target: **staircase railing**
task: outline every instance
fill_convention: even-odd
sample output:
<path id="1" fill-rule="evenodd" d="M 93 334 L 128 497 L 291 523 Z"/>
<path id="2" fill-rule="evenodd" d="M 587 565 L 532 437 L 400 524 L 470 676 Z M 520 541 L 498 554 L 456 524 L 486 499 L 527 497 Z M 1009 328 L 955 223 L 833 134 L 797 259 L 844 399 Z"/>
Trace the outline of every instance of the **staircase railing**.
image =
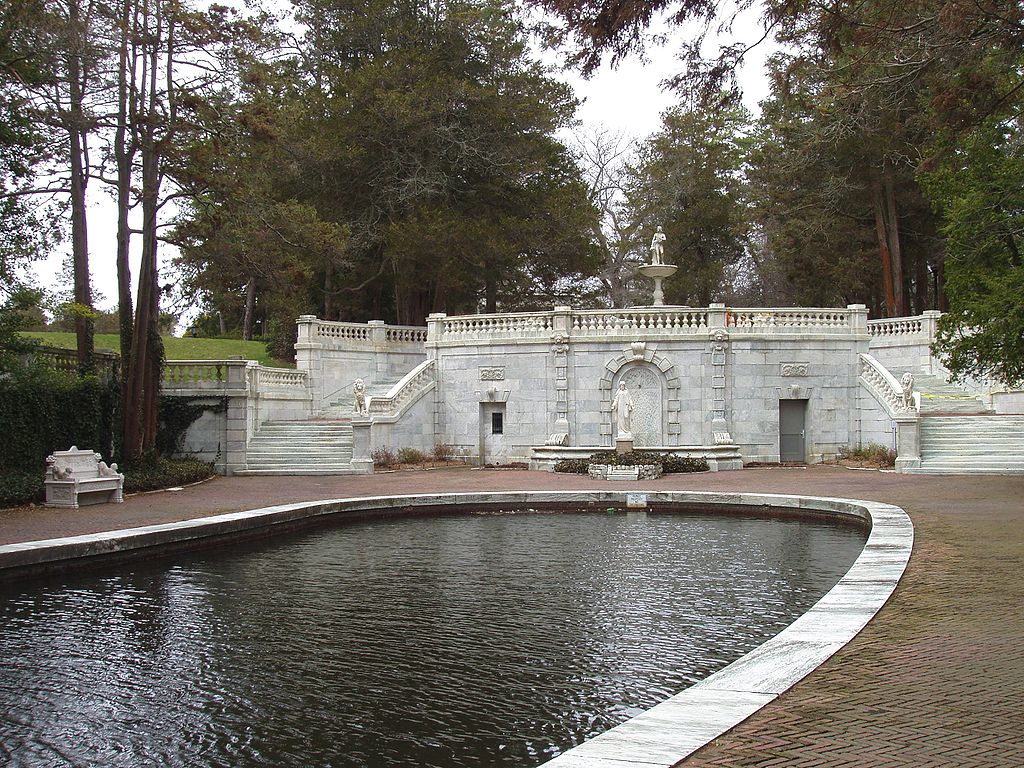
<path id="1" fill-rule="evenodd" d="M 869 390 L 883 407 L 891 418 L 898 416 L 917 415 L 920 410 L 920 393 L 913 392 L 909 401 L 905 398 L 901 384 L 879 361 L 869 354 L 859 354 L 860 372 L 859 379 Z"/>
<path id="2" fill-rule="evenodd" d="M 861 353 L 859 357 L 860 374 L 859 381 L 883 407 L 889 417 L 895 422 L 897 441 L 896 471 L 901 472 L 912 471 L 920 466 L 921 461 L 920 410 L 920 393 L 913 392 L 908 400 L 899 381 L 876 359 L 869 354 Z"/>
<path id="3" fill-rule="evenodd" d="M 428 389 L 433 387 L 436 381 L 436 370 L 435 361 L 431 359 L 425 361 L 409 372 L 383 396 L 371 396 L 367 398 L 367 409 L 370 416 L 391 417 L 399 416 L 406 407 L 421 396 Z"/>

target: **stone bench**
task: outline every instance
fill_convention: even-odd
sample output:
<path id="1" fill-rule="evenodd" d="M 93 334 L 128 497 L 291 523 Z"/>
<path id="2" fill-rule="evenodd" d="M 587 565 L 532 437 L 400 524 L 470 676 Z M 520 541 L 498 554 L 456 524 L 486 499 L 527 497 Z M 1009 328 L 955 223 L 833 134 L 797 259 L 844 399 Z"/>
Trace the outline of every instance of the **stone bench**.
<path id="1" fill-rule="evenodd" d="M 75 508 L 90 504 L 123 502 L 123 490 L 124 474 L 118 473 L 116 463 L 109 466 L 101 460 L 101 455 L 90 450 L 80 450 L 73 446 L 68 451 L 56 451 L 47 458 L 47 468 L 44 481 L 46 506 Z"/>

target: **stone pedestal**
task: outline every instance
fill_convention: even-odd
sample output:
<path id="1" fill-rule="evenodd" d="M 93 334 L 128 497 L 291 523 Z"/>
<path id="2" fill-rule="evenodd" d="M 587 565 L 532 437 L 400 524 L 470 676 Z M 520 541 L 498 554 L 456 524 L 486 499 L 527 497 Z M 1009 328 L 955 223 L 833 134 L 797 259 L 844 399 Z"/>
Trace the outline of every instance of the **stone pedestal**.
<path id="1" fill-rule="evenodd" d="M 621 454 L 633 452 L 633 440 L 631 436 L 627 437 L 616 437 L 615 444 L 616 453 Z"/>
<path id="2" fill-rule="evenodd" d="M 653 298 L 653 306 L 664 306 L 664 296 L 662 286 L 663 280 L 674 274 L 678 268 L 676 265 L 666 264 L 658 264 L 656 265 L 646 265 L 639 267 L 639 272 L 644 276 L 653 279 L 655 284 Z"/>

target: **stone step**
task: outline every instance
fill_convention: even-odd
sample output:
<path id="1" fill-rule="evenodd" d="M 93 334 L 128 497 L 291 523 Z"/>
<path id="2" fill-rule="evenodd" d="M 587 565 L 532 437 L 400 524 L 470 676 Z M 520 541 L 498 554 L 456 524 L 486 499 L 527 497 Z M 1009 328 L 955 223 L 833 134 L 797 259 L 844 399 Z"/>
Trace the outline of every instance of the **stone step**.
<path id="1" fill-rule="evenodd" d="M 326 420 L 311 420 L 298 422 L 267 422 L 261 425 L 247 447 L 246 468 L 239 474 L 290 475 L 303 475 L 356 474 L 351 465 L 353 438 L 353 429 L 350 423 Z"/>
<path id="2" fill-rule="evenodd" d="M 349 468 L 352 456 L 348 455 L 338 455 L 327 457 L 309 457 L 292 455 L 272 458 L 262 457 L 249 457 L 247 461 L 247 469 L 270 469 L 299 466 L 310 468 L 337 467 Z"/>
<path id="3" fill-rule="evenodd" d="M 920 395 L 922 415 L 933 413 L 948 413 L 981 414 L 988 413 L 983 401 L 965 389 L 938 376 L 914 373 L 914 388 Z M 897 380 L 901 379 L 904 371 L 892 371 Z"/>
<path id="4" fill-rule="evenodd" d="M 921 466 L 912 471 L 919 473 L 972 474 L 1011 474 L 1024 473 L 1024 416 L 1007 416 L 981 415 L 977 416 L 924 416 L 921 421 Z"/>
<path id="5" fill-rule="evenodd" d="M 314 422 L 300 421 L 298 422 L 267 422 L 259 426 L 260 433 L 279 432 L 286 432 L 290 434 L 296 432 L 352 432 L 352 422 Z"/>
<path id="6" fill-rule="evenodd" d="M 277 444 L 285 444 L 320 445 L 327 446 L 350 443 L 353 435 L 348 435 L 334 435 L 330 436 L 318 435 L 298 435 L 294 436 L 286 435 L 259 435 L 250 441 L 250 446 L 262 444 L 272 445 Z"/>
<path id="7" fill-rule="evenodd" d="M 394 385 L 401 381 L 402 377 L 382 379 L 367 385 L 366 390 L 366 396 L 371 396 L 384 397 Z M 351 410 L 354 407 L 355 397 L 353 392 L 347 392 L 328 404 L 331 409 L 342 409 L 347 408 Z"/>
<path id="8" fill-rule="evenodd" d="M 351 469 L 350 464 L 344 464 L 328 465 L 320 464 L 313 468 L 308 465 L 283 465 L 279 467 L 237 470 L 234 474 L 256 476 L 308 476 L 331 475 L 347 475 L 366 474 L 360 471 Z"/>
<path id="9" fill-rule="evenodd" d="M 921 466 L 907 471 L 916 474 L 946 474 L 985 475 L 1024 474 L 1024 465 L 997 465 L 961 464 L 952 464 L 944 462 L 922 462 Z"/>

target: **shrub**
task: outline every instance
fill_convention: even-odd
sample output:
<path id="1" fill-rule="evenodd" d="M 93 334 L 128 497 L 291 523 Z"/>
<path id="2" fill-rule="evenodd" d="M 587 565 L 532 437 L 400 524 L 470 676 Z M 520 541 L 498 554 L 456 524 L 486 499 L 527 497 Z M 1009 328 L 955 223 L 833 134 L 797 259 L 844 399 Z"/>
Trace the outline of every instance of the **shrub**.
<path id="1" fill-rule="evenodd" d="M 559 473 L 588 474 L 588 467 L 591 462 L 589 459 L 567 459 L 557 462 L 554 466 L 554 471 Z"/>
<path id="2" fill-rule="evenodd" d="M 455 456 L 455 448 L 449 444 L 440 442 L 434 444 L 432 451 L 432 457 L 434 461 L 443 462 L 449 461 Z"/>
<path id="3" fill-rule="evenodd" d="M 372 451 L 371 455 L 375 468 L 390 468 L 398 463 L 398 459 L 395 453 L 387 447 L 382 446 L 376 448 Z"/>
<path id="4" fill-rule="evenodd" d="M 870 463 L 882 467 L 894 467 L 897 456 L 895 451 L 885 446 L 876 443 L 872 443 L 854 448 L 841 448 L 839 452 L 839 458 Z"/>
<path id="5" fill-rule="evenodd" d="M 423 463 L 427 460 L 427 456 L 421 451 L 414 448 L 407 447 L 399 449 L 397 456 L 398 463 L 403 464 L 419 464 Z"/>
<path id="6" fill-rule="evenodd" d="M 701 457 L 689 457 L 653 451 L 636 450 L 628 453 L 619 454 L 614 451 L 603 451 L 595 453 L 588 458 L 562 460 L 555 464 L 554 471 L 564 473 L 587 474 L 589 465 L 593 464 L 626 466 L 661 465 L 664 473 L 680 473 L 708 471 L 709 467 L 706 460 Z"/>
<path id="7" fill-rule="evenodd" d="M 668 474 L 673 473 L 680 473 L 701 472 L 709 470 L 709 466 L 706 460 L 702 457 L 698 457 L 680 456 L 672 454 L 665 454 L 662 463 L 664 473 Z"/>
<path id="8" fill-rule="evenodd" d="M 589 463 L 594 464 L 625 466 L 652 465 L 663 464 L 663 455 L 656 452 L 635 450 L 631 452 L 620 454 L 614 451 L 604 451 L 593 454 L 589 459 Z"/>
<path id="9" fill-rule="evenodd" d="M 15 506 L 42 501 L 44 497 L 43 472 L 33 473 L 17 471 L 9 471 L 0 476 L 0 508 Z"/>
<path id="10" fill-rule="evenodd" d="M 216 474 L 212 465 L 195 458 L 172 459 L 148 457 L 127 466 L 118 469 L 125 474 L 124 492 L 131 493 L 185 485 L 203 480 Z"/>
<path id="11" fill-rule="evenodd" d="M 46 457 L 56 450 L 65 450 L 74 445 L 100 452 L 106 461 L 110 461 L 113 446 L 114 416 L 118 395 L 116 383 L 102 383 L 97 377 L 80 378 L 36 368 L 0 381 L 0 422 L 4 428 L 4 438 L 0 443 L 0 464 L 5 472 L 16 470 L 42 475 Z"/>

